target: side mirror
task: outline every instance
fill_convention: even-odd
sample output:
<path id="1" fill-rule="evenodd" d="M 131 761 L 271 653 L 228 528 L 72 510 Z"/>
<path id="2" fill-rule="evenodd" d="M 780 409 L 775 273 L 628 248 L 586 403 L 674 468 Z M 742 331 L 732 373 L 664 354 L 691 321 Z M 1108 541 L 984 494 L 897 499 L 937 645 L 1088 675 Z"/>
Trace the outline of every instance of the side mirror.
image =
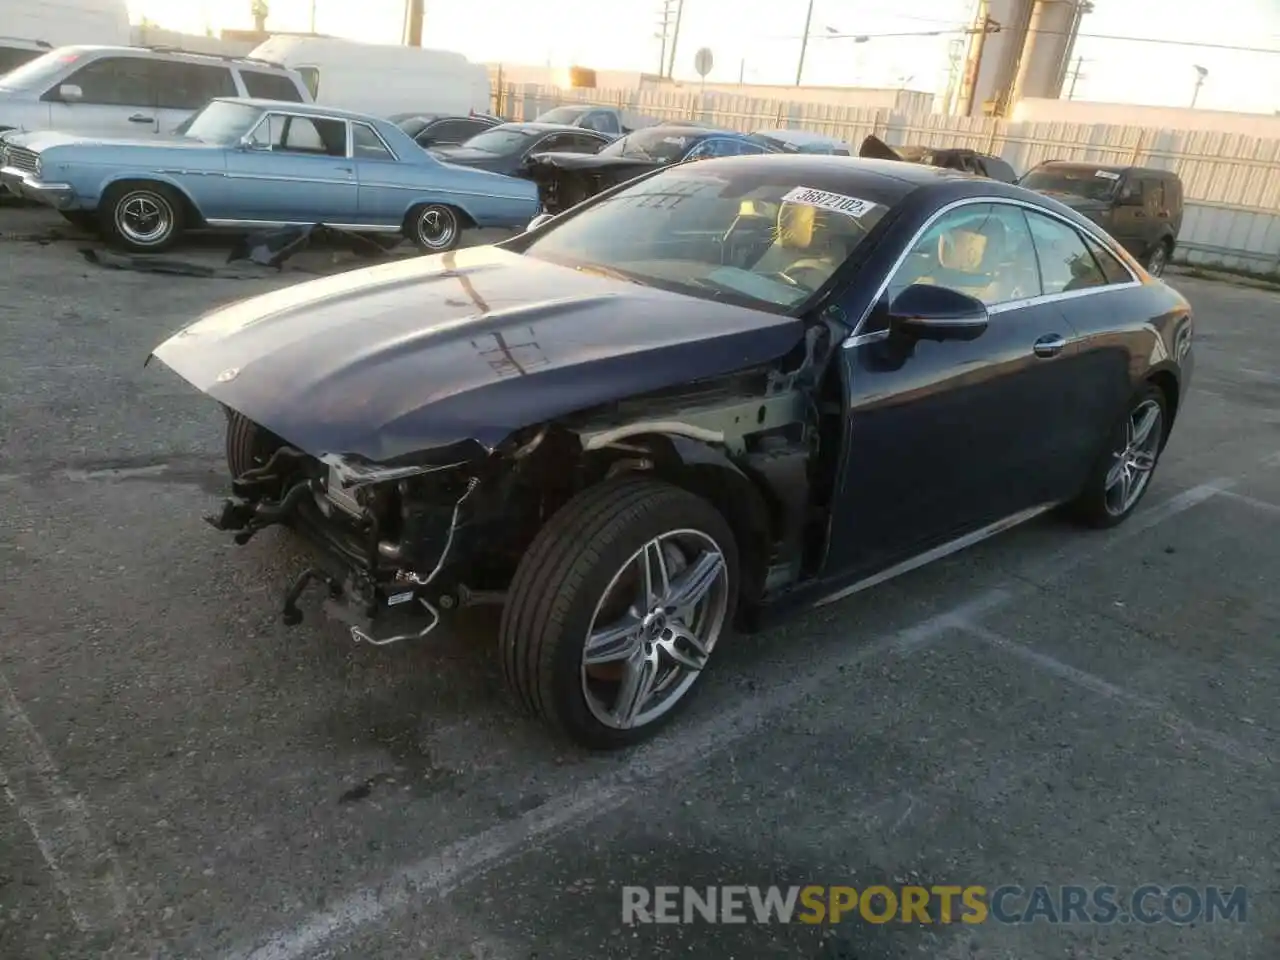
<path id="1" fill-rule="evenodd" d="M 58 99 L 63 102 L 68 103 L 76 103 L 83 100 L 83 90 L 79 85 L 71 84 L 61 84 L 58 89 Z"/>
<path id="2" fill-rule="evenodd" d="M 526 228 L 526 233 L 535 230 L 555 217 L 553 214 L 543 212 L 536 216 L 531 220 Z"/>
<path id="3" fill-rule="evenodd" d="M 924 284 L 913 284 L 901 292 L 891 303 L 888 310 L 890 330 L 908 338 L 938 341 L 955 340 L 969 341 L 975 339 L 985 331 L 990 320 L 986 306 L 978 299 L 946 287 Z"/>

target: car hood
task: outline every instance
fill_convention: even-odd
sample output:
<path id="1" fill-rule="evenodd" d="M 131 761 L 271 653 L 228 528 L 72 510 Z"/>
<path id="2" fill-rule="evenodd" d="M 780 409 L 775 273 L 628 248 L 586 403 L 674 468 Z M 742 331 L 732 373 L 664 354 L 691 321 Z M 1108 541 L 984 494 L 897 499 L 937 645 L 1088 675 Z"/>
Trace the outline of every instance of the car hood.
<path id="1" fill-rule="evenodd" d="M 492 449 L 517 429 L 621 399 L 767 363 L 783 356 L 803 338 L 803 323 L 794 318 L 688 297 L 531 258 L 495 247 L 480 247 L 356 271 L 307 283 L 234 304 L 205 316 L 158 346 L 152 354 L 200 390 L 314 456 L 352 456 L 383 463 L 460 445 Z"/>
<path id="2" fill-rule="evenodd" d="M 222 146 L 178 135 L 158 136 L 142 139 L 115 138 L 100 136 L 73 135 L 54 131 L 35 131 L 10 135 L 4 142 L 38 152 L 51 148 L 70 145 L 87 146 L 136 147 L 154 148 L 160 146 L 168 148 L 221 149 Z"/>

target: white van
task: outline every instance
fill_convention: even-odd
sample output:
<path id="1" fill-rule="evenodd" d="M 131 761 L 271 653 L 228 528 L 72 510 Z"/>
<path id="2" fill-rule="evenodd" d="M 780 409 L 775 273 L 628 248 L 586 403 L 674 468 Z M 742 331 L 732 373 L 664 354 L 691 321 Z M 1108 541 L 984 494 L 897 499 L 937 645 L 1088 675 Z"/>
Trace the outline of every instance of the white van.
<path id="1" fill-rule="evenodd" d="M 395 45 L 371 44 L 310 35 L 275 35 L 254 49 L 249 56 L 278 63 L 297 71 L 306 82 L 316 103 L 386 118 L 396 114 L 464 115 L 490 112 L 491 90 L 488 69 L 454 52 Z"/>

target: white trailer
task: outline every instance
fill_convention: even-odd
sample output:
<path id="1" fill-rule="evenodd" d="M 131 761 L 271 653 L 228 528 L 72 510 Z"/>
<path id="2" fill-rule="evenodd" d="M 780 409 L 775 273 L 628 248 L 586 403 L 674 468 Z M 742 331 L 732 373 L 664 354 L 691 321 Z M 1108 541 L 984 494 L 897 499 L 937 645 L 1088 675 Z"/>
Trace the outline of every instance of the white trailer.
<path id="1" fill-rule="evenodd" d="M 276 35 L 254 49 L 250 56 L 287 66 L 301 73 L 317 103 L 383 117 L 408 113 L 464 115 L 491 111 L 491 91 L 488 69 L 455 52 L 396 45 L 371 44 L 311 35 Z"/>

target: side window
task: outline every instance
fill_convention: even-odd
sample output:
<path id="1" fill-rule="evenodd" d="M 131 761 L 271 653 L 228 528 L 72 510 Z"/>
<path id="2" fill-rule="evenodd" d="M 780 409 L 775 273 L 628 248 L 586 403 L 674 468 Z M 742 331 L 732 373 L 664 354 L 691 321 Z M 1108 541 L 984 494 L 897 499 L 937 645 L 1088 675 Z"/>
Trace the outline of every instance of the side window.
<path id="1" fill-rule="evenodd" d="M 1117 258 L 1098 243 L 1086 235 L 1082 235 L 1086 246 L 1093 255 L 1099 266 L 1108 284 L 1120 284 L 1133 282 L 1134 279 Z"/>
<path id="2" fill-rule="evenodd" d="M 746 155 L 766 153 L 766 149 L 761 145 L 755 144 L 748 141 L 737 141 L 738 153 Z"/>
<path id="3" fill-rule="evenodd" d="M 346 129 L 343 121 L 275 114 L 268 114 L 252 134 L 253 141 L 274 151 L 338 157 L 346 157 Z"/>
<path id="4" fill-rule="evenodd" d="M 303 66 L 296 69 L 308 89 L 313 99 L 319 97 L 320 81 L 320 73 L 319 68 L 312 66 Z"/>
<path id="5" fill-rule="evenodd" d="M 395 160 L 393 156 L 373 129 L 364 123 L 352 123 L 352 133 L 353 153 L 357 158 L 373 160 Z"/>
<path id="6" fill-rule="evenodd" d="M 595 153 L 599 151 L 604 144 L 598 138 L 578 135 L 575 135 L 570 138 L 570 142 L 567 147 L 570 151 L 584 153 Z"/>
<path id="7" fill-rule="evenodd" d="M 911 284 L 929 284 L 947 287 L 977 298 L 989 306 L 1040 295 L 1042 290 L 1030 232 L 1020 208 L 1002 204 L 965 205 L 940 217 L 914 245 L 888 286 L 890 301 Z"/>
<path id="8" fill-rule="evenodd" d="M 608 111 L 595 111 L 586 115 L 580 125 L 585 128 L 604 133 L 615 133 L 620 132 L 615 115 Z"/>
<path id="9" fill-rule="evenodd" d="M 542 138 L 528 153 L 560 151 L 567 151 L 572 149 L 573 137 L 567 134 L 555 134 Z"/>
<path id="10" fill-rule="evenodd" d="M 1081 234 L 1071 227 L 1055 219 L 1028 211 L 1027 216 L 1041 270 L 1044 294 L 1054 294 L 1098 287 L 1107 285 L 1107 278 L 1087 246 Z"/>
<path id="11" fill-rule="evenodd" d="M 1143 198 L 1144 206 L 1149 210 L 1155 212 L 1165 209 L 1166 205 L 1164 181 L 1156 178 L 1145 178 L 1143 182 Z"/>
<path id="12" fill-rule="evenodd" d="M 82 103 L 100 105 L 119 105 L 152 107 L 156 105 L 155 60 L 131 57 L 104 57 L 86 65 L 65 79 L 62 84 L 79 86 L 83 94 Z"/>
<path id="13" fill-rule="evenodd" d="M 1133 203 L 1142 199 L 1142 180 L 1134 175 L 1130 174 L 1126 178 L 1117 196 L 1118 201 L 1123 204 Z"/>
<path id="14" fill-rule="evenodd" d="M 259 71 L 242 69 L 240 73 L 248 96 L 254 98 L 293 102 L 302 102 L 303 98 L 292 80 L 287 76 Z"/>
<path id="15" fill-rule="evenodd" d="M 159 80 L 157 87 L 159 107 L 167 109 L 198 110 L 216 97 L 233 97 L 238 95 L 231 72 L 227 67 L 174 61 L 161 61 L 154 64 Z"/>
<path id="16" fill-rule="evenodd" d="M 419 134 L 417 139 L 428 144 L 460 144 L 478 131 L 465 121 L 444 121 L 427 125 Z"/>

